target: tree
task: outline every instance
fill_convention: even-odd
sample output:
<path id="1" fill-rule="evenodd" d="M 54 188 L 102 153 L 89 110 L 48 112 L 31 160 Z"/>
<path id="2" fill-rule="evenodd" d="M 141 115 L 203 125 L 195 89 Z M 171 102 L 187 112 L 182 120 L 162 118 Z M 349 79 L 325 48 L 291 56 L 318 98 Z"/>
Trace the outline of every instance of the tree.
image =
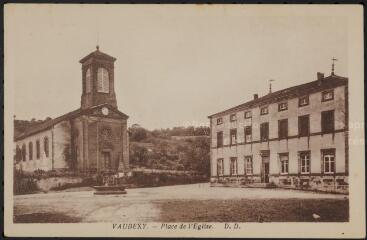
<path id="1" fill-rule="evenodd" d="M 136 145 L 131 145 L 130 148 L 130 160 L 132 165 L 141 166 L 142 166 L 146 167 L 148 162 L 148 150 L 144 147 Z"/>
<path id="2" fill-rule="evenodd" d="M 141 141 L 147 138 L 147 130 L 141 127 L 133 127 L 129 129 L 130 139 L 132 141 L 140 142 Z"/>
<path id="3" fill-rule="evenodd" d="M 210 169 L 210 153 L 209 155 L 210 146 L 209 139 L 208 139 L 206 137 L 194 139 L 190 141 L 185 141 L 188 143 L 187 148 L 182 148 L 183 152 L 179 156 L 180 161 L 183 165 L 186 171 L 187 170 L 193 170 L 198 172 L 202 174 L 208 174 Z"/>

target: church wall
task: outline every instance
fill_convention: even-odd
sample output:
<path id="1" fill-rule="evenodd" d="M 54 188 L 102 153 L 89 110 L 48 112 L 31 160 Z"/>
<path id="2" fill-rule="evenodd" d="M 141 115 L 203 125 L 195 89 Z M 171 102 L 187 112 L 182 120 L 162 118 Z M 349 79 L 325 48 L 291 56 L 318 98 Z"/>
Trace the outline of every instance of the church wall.
<path id="1" fill-rule="evenodd" d="M 104 160 L 104 152 L 108 152 L 110 155 L 110 166 L 115 172 L 119 167 L 120 156 L 125 153 L 128 154 L 128 150 L 124 149 L 124 146 L 127 147 L 126 142 L 124 145 L 124 140 L 126 141 L 123 136 L 127 134 L 126 124 L 124 125 L 125 120 L 120 119 L 98 118 L 94 117 L 90 117 L 90 121 L 88 125 L 89 137 L 89 157 L 89 164 L 89 168 L 93 169 L 97 169 L 99 171 L 103 171 L 108 170 L 108 166 L 106 164 Z M 105 136 L 103 132 L 107 130 L 108 134 Z"/>
<path id="2" fill-rule="evenodd" d="M 127 120 L 123 120 L 122 123 L 122 146 L 122 160 L 123 166 L 121 166 L 120 165 L 119 170 L 124 170 L 124 172 L 127 172 L 129 169 L 129 138 L 127 130 Z"/>
<path id="3" fill-rule="evenodd" d="M 84 157 L 83 146 L 83 129 L 82 120 L 81 118 L 77 118 L 73 120 L 73 124 L 74 140 L 74 151 L 76 163 L 76 168 L 79 170 L 83 170 L 83 161 Z"/>
<path id="4" fill-rule="evenodd" d="M 68 121 L 62 121 L 54 126 L 53 132 L 54 158 L 54 168 L 57 169 L 64 169 L 69 168 L 69 164 L 71 161 L 71 153 L 70 132 L 70 122 Z"/>
<path id="5" fill-rule="evenodd" d="M 97 126 L 97 122 L 92 121 L 88 121 L 88 166 L 89 170 L 96 171 L 97 169 L 97 163 L 98 147 L 97 136 L 98 132 Z"/>
<path id="6" fill-rule="evenodd" d="M 122 169 L 128 169 L 128 162 L 129 158 L 128 145 L 127 121 L 123 119 L 84 115 L 73 120 L 74 146 L 75 156 L 77 163 L 77 168 L 79 171 L 98 172 L 107 170 L 105 166 L 103 152 L 109 152 L 111 159 L 110 165 L 112 170 L 115 171 Z M 103 135 L 103 131 L 107 129 L 109 133 L 106 137 Z M 120 155 L 121 157 L 121 161 L 124 163 L 120 163 Z"/>
<path id="7" fill-rule="evenodd" d="M 47 130 L 43 131 L 28 137 L 15 142 L 14 147 L 16 148 L 17 146 L 21 149 L 24 143 L 26 147 L 26 157 L 23 161 L 23 159 L 16 164 L 16 168 L 23 171 L 28 172 L 32 172 L 38 169 L 42 170 L 47 171 L 52 169 L 52 133 L 51 128 Z M 44 139 L 48 137 L 49 153 L 48 158 L 45 153 Z M 36 150 L 36 142 L 38 139 L 40 142 L 40 157 L 41 158 L 37 159 Z M 33 144 L 33 157 L 30 161 L 29 154 L 29 144 L 31 141 Z"/>

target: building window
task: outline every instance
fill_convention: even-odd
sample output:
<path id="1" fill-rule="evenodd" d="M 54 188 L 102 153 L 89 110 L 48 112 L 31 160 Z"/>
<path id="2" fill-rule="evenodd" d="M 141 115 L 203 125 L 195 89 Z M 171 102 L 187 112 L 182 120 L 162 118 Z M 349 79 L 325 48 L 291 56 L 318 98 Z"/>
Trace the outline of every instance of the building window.
<path id="1" fill-rule="evenodd" d="M 223 176 L 224 174 L 224 166 L 223 159 L 218 159 L 217 162 L 217 175 L 219 176 Z"/>
<path id="2" fill-rule="evenodd" d="M 299 100 L 299 107 L 300 107 L 304 106 L 309 105 L 309 97 L 308 95 L 306 96 L 300 97 Z"/>
<path id="3" fill-rule="evenodd" d="M 326 150 L 322 150 L 322 154 L 323 172 L 326 174 L 330 174 L 335 173 L 335 149 L 328 149 Z"/>
<path id="4" fill-rule="evenodd" d="M 299 116 L 298 121 L 298 125 L 299 135 L 300 137 L 309 136 L 310 132 L 309 127 L 310 129 L 309 119 L 309 115 L 305 115 L 303 116 Z"/>
<path id="5" fill-rule="evenodd" d="M 223 147 L 223 132 L 217 132 L 217 146 L 218 148 Z"/>
<path id="6" fill-rule="evenodd" d="M 251 111 L 246 111 L 244 115 L 245 119 L 248 119 L 252 117 L 252 115 Z"/>
<path id="7" fill-rule="evenodd" d="M 31 142 L 29 142 L 28 149 L 29 147 L 28 151 L 29 155 L 29 160 L 33 160 L 33 143 Z"/>
<path id="8" fill-rule="evenodd" d="M 245 126 L 245 143 L 250 143 L 252 140 L 252 128 L 251 126 L 247 126 L 246 128 Z"/>
<path id="9" fill-rule="evenodd" d="M 26 146 L 24 143 L 22 146 L 22 161 L 26 161 Z"/>
<path id="10" fill-rule="evenodd" d="M 108 69 L 102 68 L 98 68 L 97 75 L 98 88 L 98 92 L 107 93 L 109 93 L 109 74 L 107 70 Z"/>
<path id="11" fill-rule="evenodd" d="M 334 110 L 330 110 L 332 111 L 325 111 L 321 112 L 321 123 L 322 133 L 330 133 L 334 131 Z"/>
<path id="12" fill-rule="evenodd" d="M 230 116 L 230 120 L 231 122 L 236 121 L 236 114 L 231 114 Z"/>
<path id="13" fill-rule="evenodd" d="M 268 106 L 264 107 L 263 106 L 260 110 L 260 115 L 264 115 L 268 114 Z"/>
<path id="14" fill-rule="evenodd" d="M 245 171 L 246 175 L 252 175 L 253 173 L 253 165 L 252 156 L 245 156 Z"/>
<path id="15" fill-rule="evenodd" d="M 91 78 L 91 70 L 89 67 L 86 72 L 86 92 L 89 93 L 91 92 L 91 83 L 92 85 Z"/>
<path id="16" fill-rule="evenodd" d="M 330 90 L 322 92 L 322 99 L 323 103 L 325 101 L 329 101 L 334 99 L 334 94 L 333 90 Z"/>
<path id="17" fill-rule="evenodd" d="M 283 119 L 278 121 L 278 133 L 279 139 L 284 139 L 288 137 L 288 119 Z"/>
<path id="18" fill-rule="evenodd" d="M 219 125 L 223 123 L 223 119 L 221 118 L 217 118 L 217 125 Z"/>
<path id="19" fill-rule="evenodd" d="M 260 126 L 260 137 L 261 141 L 267 141 L 269 137 L 269 123 L 267 122 L 263 123 L 261 123 Z"/>
<path id="20" fill-rule="evenodd" d="M 40 141 L 38 140 L 36 140 L 36 158 L 39 159 L 40 159 Z"/>
<path id="21" fill-rule="evenodd" d="M 230 175 L 237 175 L 237 158 L 235 157 L 231 157 L 230 160 Z"/>
<path id="22" fill-rule="evenodd" d="M 45 137 L 44 140 L 44 148 L 45 156 L 48 157 L 49 157 L 49 144 L 48 137 Z"/>
<path id="23" fill-rule="evenodd" d="M 288 174 L 289 172 L 289 160 L 288 153 L 281 153 L 283 154 L 279 154 L 280 162 L 280 167 L 281 165 L 280 170 L 281 170 L 280 173 L 283 174 Z"/>
<path id="24" fill-rule="evenodd" d="M 22 159 L 22 151 L 21 149 L 18 145 L 16 146 L 15 159 L 17 163 L 21 161 Z"/>
<path id="25" fill-rule="evenodd" d="M 287 102 L 282 102 L 284 103 L 279 103 L 278 106 L 278 111 L 284 111 L 288 109 L 288 107 Z"/>
<path id="26" fill-rule="evenodd" d="M 230 132 L 230 145 L 235 145 L 237 142 L 237 129 L 231 129 Z"/>
<path id="27" fill-rule="evenodd" d="M 306 174 L 310 173 L 310 152 L 308 151 L 304 152 L 299 152 L 299 157 L 300 171 L 302 174 Z"/>

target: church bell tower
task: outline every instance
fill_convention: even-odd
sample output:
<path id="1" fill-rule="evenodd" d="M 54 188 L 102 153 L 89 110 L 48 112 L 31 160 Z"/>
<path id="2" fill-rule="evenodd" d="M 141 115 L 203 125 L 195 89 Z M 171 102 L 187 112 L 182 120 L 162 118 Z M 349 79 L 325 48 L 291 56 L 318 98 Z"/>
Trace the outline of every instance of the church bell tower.
<path id="1" fill-rule="evenodd" d="M 108 104 L 114 108 L 117 108 L 117 104 L 116 99 L 114 88 L 114 66 L 115 58 L 104 53 L 99 50 L 99 46 L 97 46 L 95 51 L 91 53 L 79 61 L 82 65 L 82 85 L 81 108 L 86 109 L 95 106 L 103 104 Z"/>

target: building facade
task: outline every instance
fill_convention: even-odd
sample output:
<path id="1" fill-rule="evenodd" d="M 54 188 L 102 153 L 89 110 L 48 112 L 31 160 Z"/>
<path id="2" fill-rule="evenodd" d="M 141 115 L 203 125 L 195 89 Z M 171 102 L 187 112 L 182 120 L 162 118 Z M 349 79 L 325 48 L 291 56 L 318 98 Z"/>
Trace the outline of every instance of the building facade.
<path id="1" fill-rule="evenodd" d="M 335 192 L 348 192 L 348 79 L 334 74 L 326 77 L 321 73 L 317 73 L 317 80 L 268 94 L 259 98 L 256 93 L 253 100 L 213 115 L 209 116 L 211 129 L 211 184 L 216 185 L 247 185 L 274 186 Z"/>
<path id="2" fill-rule="evenodd" d="M 82 67 L 82 84 L 81 107 L 78 109 L 56 118 L 45 121 L 23 132 L 15 137 L 15 167 L 26 172 L 32 172 L 39 169 L 44 171 L 55 170 L 68 170 L 91 173 L 104 172 L 118 172 L 122 174 L 127 174 L 129 170 L 129 160 L 127 124 L 128 116 L 118 110 L 114 86 L 114 63 L 116 59 L 100 51 L 97 45 L 97 50 L 80 60 Z"/>

